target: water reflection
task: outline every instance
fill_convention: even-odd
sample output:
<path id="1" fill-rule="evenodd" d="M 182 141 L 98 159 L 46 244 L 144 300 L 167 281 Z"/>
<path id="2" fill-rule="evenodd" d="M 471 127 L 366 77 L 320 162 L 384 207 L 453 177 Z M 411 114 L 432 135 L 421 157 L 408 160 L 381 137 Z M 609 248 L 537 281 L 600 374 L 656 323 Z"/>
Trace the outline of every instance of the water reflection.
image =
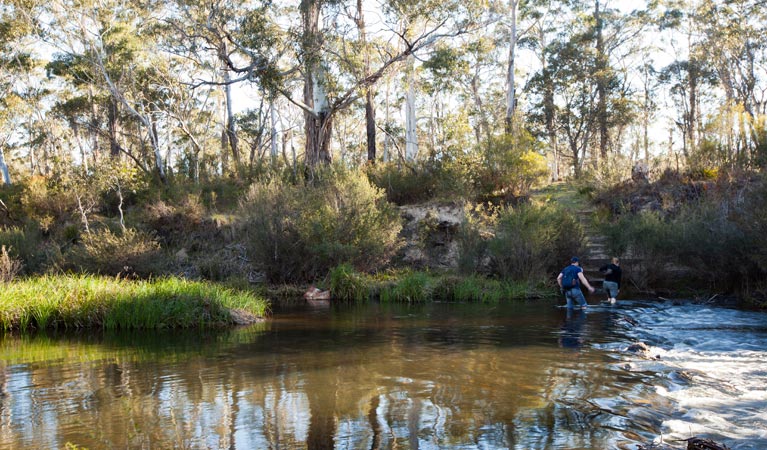
<path id="1" fill-rule="evenodd" d="M 563 347 L 574 349 L 580 348 L 584 342 L 584 328 L 586 321 L 586 312 L 582 310 L 574 310 L 570 308 L 565 308 L 565 319 L 561 329 L 559 344 Z"/>
<path id="2" fill-rule="evenodd" d="M 274 320 L 251 328 L 217 333 L 124 333 L 18 337 L 6 336 L 0 340 L 0 448 L 63 448 L 67 442 L 90 448 L 233 448 L 240 449 L 405 448 L 508 448 L 523 449 L 634 448 L 636 443 L 653 438 L 662 419 L 651 411 L 663 402 L 648 375 L 624 370 L 612 363 L 615 353 L 601 344 L 612 341 L 606 313 L 566 311 L 539 304 L 519 304 L 494 306 L 437 304 L 421 306 L 349 306 L 276 311 Z"/>

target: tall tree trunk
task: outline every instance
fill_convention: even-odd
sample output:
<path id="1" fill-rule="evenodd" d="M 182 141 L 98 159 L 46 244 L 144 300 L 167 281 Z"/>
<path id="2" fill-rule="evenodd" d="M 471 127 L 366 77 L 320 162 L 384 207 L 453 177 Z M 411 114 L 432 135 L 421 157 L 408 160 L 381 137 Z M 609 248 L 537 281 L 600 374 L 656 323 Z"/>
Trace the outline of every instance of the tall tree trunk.
<path id="1" fill-rule="evenodd" d="M 304 109 L 305 127 L 305 156 L 308 166 L 313 167 L 321 163 L 330 163 L 332 159 L 330 145 L 332 133 L 332 113 L 330 109 L 325 89 L 324 69 L 321 60 L 321 36 L 319 28 L 319 22 L 321 11 L 321 0 L 301 0 L 301 9 L 303 25 L 303 35 L 302 44 L 304 52 L 304 102 L 310 109 Z"/>
<path id="2" fill-rule="evenodd" d="M 479 84 L 481 83 L 478 69 L 471 79 L 471 84 L 472 94 L 479 119 L 475 129 L 475 133 L 478 144 L 481 143 L 483 136 L 489 144 L 491 137 L 491 128 L 484 110 L 484 105 L 482 101 L 482 97 L 479 90 Z M 507 119 L 506 126 L 506 134 L 511 133 L 512 129 L 510 127 L 513 123 Z"/>
<path id="3" fill-rule="evenodd" d="M 222 151 L 231 151 L 235 171 L 239 174 L 241 167 L 241 162 L 239 148 L 239 141 L 236 130 L 236 124 L 233 111 L 231 88 L 231 79 L 228 66 L 226 62 L 228 58 L 226 45 L 224 43 L 219 50 L 219 57 L 222 63 L 223 87 L 224 93 L 226 114 L 225 123 L 225 127 L 226 147 L 222 148 Z"/>
<path id="4" fill-rule="evenodd" d="M 276 163 L 279 152 L 278 138 L 277 123 L 276 108 L 275 107 L 274 96 L 272 95 L 269 102 L 270 106 L 270 130 L 271 140 L 270 155 L 272 164 Z"/>
<path id="5" fill-rule="evenodd" d="M 100 122 L 97 105 L 93 97 L 92 87 L 89 87 L 88 92 L 88 98 L 90 105 L 90 119 L 88 131 L 91 140 L 93 163 L 94 168 L 98 166 L 99 158 L 99 143 L 98 138 L 99 136 Z"/>
<path id="6" fill-rule="evenodd" d="M 1 145 L 0 148 L 0 172 L 2 172 L 3 181 L 5 185 L 9 186 L 12 184 L 7 164 L 6 165 L 4 151 Z"/>
<path id="7" fill-rule="evenodd" d="M 119 158 L 121 150 L 118 139 L 119 123 L 119 117 L 118 102 L 114 97 L 110 97 L 108 104 L 108 109 L 107 113 L 110 150 L 110 157 L 114 159 Z"/>
<path id="8" fill-rule="evenodd" d="M 376 141 L 376 112 L 374 102 L 375 93 L 372 85 L 365 87 L 365 114 L 366 126 L 367 148 L 367 160 L 371 162 L 375 162 L 377 154 Z M 367 46 L 366 29 L 364 18 L 364 12 L 362 7 L 363 1 L 357 0 L 357 15 L 356 22 L 361 43 L 363 47 L 364 67 L 364 78 L 370 74 L 370 59 L 369 50 Z"/>
<path id="9" fill-rule="evenodd" d="M 595 5 L 594 17 L 596 29 L 596 69 L 597 77 L 596 82 L 598 99 L 597 112 L 597 116 L 599 131 L 599 155 L 602 160 L 606 160 L 609 145 L 608 124 L 607 101 L 607 57 L 605 50 L 603 32 L 603 25 L 600 8 L 600 1 L 596 0 Z"/>
<path id="10" fill-rule="evenodd" d="M 390 98 L 390 77 L 387 77 L 386 82 L 385 109 L 385 126 L 388 127 L 390 118 L 389 116 Z M 390 136 L 388 132 L 385 132 L 384 140 L 383 161 L 386 162 L 390 161 Z"/>
<path id="11" fill-rule="evenodd" d="M 648 67 L 646 64 L 643 71 L 644 79 L 644 108 L 642 122 L 642 145 L 644 153 L 643 159 L 645 165 L 649 165 L 649 127 L 652 111 L 652 103 L 650 95 L 650 77 Z"/>
<path id="12" fill-rule="evenodd" d="M 508 89 L 506 99 L 505 130 L 506 134 L 511 134 L 513 130 L 513 118 L 516 105 L 515 98 L 515 53 L 517 42 L 517 13 L 519 0 L 509 0 L 509 4 L 511 17 L 511 32 L 509 48 L 509 56 L 507 78 Z"/>
<path id="13" fill-rule="evenodd" d="M 689 109 L 687 125 L 687 142 L 685 156 L 686 156 L 696 149 L 697 145 L 696 135 L 697 133 L 697 105 L 698 75 L 697 60 L 691 57 L 689 64 L 688 82 L 689 104 Z"/>
<path id="14" fill-rule="evenodd" d="M 410 55 L 408 58 L 408 67 L 407 71 L 408 83 L 406 97 L 406 148 L 405 155 L 407 160 L 412 161 L 417 157 L 418 151 L 417 122 L 415 103 L 415 79 L 414 56 Z"/>

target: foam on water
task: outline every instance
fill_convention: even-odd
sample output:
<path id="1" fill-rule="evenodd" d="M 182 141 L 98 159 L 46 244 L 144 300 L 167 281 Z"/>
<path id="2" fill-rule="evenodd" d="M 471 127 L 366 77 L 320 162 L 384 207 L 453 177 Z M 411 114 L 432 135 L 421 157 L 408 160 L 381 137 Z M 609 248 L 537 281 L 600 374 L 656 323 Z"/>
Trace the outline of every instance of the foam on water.
<path id="1" fill-rule="evenodd" d="M 629 335 L 650 345 L 650 354 L 660 359 L 632 362 L 631 371 L 655 371 L 664 378 L 656 388 L 658 394 L 673 401 L 675 408 L 663 422 L 661 431 L 665 441 L 688 438 L 694 436 L 707 437 L 723 443 L 734 449 L 767 448 L 767 341 L 767 314 L 729 309 L 688 305 L 662 305 L 658 307 L 642 307 L 627 310 L 638 324 Z"/>

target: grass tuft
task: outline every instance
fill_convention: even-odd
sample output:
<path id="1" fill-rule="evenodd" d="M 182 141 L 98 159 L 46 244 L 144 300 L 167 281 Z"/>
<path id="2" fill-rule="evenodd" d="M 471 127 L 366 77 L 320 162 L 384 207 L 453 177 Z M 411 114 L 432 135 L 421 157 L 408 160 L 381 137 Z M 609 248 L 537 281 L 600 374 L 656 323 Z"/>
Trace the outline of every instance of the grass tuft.
<path id="1" fill-rule="evenodd" d="M 249 292 L 229 289 L 210 283 L 190 281 L 176 278 L 166 278 L 150 281 L 132 281 L 87 275 L 68 276 L 44 276 L 5 284 L 0 296 L 0 328 L 5 330 L 56 329 L 71 329 L 99 327 L 109 329 L 146 329 L 208 327 L 230 325 L 234 323 L 230 310 L 243 310 L 257 317 L 264 317 L 268 312 L 268 301 Z"/>

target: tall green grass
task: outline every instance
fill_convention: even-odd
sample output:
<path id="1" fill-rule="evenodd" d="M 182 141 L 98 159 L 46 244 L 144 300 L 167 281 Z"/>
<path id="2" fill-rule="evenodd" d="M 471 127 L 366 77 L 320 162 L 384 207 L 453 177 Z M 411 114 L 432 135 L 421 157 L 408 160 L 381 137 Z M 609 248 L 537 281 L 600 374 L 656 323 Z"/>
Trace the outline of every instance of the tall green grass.
<path id="1" fill-rule="evenodd" d="M 329 276 L 330 291 L 334 300 L 360 302 L 375 299 L 383 303 L 424 303 L 432 301 L 446 301 L 487 303 L 491 304 L 505 301 L 547 297 L 555 295 L 554 291 L 545 285 L 524 281 L 498 280 L 475 274 L 467 275 L 406 270 L 402 271 L 389 271 L 372 275 L 356 272 L 350 265 L 341 265 L 332 270 Z"/>
<path id="2" fill-rule="evenodd" d="M 215 284 L 168 278 L 150 281 L 130 281 L 86 275 L 68 276 L 45 276 L 4 284 L 0 294 L 0 328 L 5 330 L 53 329 L 69 329 L 99 327 L 109 329 L 148 329 L 226 326 L 234 322 L 230 311 L 237 309 L 261 318 L 267 314 L 268 302 L 264 299 L 247 292 L 228 289 Z"/>

